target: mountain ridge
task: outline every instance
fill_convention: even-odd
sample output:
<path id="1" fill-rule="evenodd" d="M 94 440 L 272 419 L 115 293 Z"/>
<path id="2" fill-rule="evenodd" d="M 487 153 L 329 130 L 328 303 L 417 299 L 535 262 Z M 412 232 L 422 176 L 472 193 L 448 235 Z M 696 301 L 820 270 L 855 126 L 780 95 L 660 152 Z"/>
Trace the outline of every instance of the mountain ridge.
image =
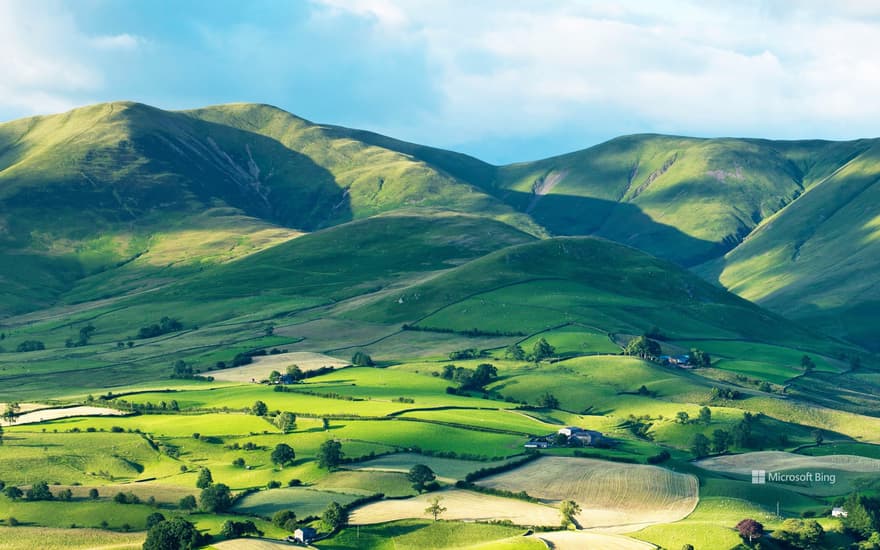
<path id="1" fill-rule="evenodd" d="M 226 241 L 189 256 L 183 264 L 224 261 L 317 229 L 404 208 L 428 208 L 486 216 L 537 236 L 597 236 L 628 245 L 688 267 L 709 280 L 836 335 L 870 343 L 874 331 L 860 331 L 846 317 L 865 319 L 844 304 L 855 295 L 869 304 L 880 300 L 880 289 L 849 283 L 877 265 L 867 257 L 857 267 L 840 270 L 840 254 L 820 254 L 822 248 L 865 255 L 857 245 L 861 229 L 872 227 L 872 211 L 845 189 L 861 187 L 861 198 L 874 196 L 873 168 L 878 140 L 774 140 L 743 138 L 695 138 L 648 133 L 621 136 L 589 148 L 535 161 L 496 166 L 465 154 L 407 142 L 363 130 L 314 123 L 271 105 L 236 103 L 170 112 L 136 102 L 117 102 L 83 107 L 64 113 L 0 123 L 0 252 L 21 259 L 21 269 L 0 266 L 0 278 L 23 296 L 3 299 L 13 312 L 51 304 L 84 275 L 152 261 L 150 242 L 174 240 L 174 235 L 227 231 Z M 839 212 L 849 212 L 847 223 L 823 224 L 817 234 L 803 240 L 803 226 L 831 213 L 805 199 L 815 190 Z M 51 289 L 42 297 L 26 286 L 31 271 Z M 798 262 L 790 242 L 805 241 L 810 262 Z M 236 238 L 251 242 L 231 255 L 218 252 Z M 821 301 L 803 298 L 815 284 L 823 287 Z M 778 287 L 786 278 L 800 281 L 790 293 Z M 166 251 L 163 258 L 179 266 L 181 259 Z M 773 296 L 760 294 L 757 287 L 774 288 Z M 775 265 L 755 260 L 770 254 Z"/>

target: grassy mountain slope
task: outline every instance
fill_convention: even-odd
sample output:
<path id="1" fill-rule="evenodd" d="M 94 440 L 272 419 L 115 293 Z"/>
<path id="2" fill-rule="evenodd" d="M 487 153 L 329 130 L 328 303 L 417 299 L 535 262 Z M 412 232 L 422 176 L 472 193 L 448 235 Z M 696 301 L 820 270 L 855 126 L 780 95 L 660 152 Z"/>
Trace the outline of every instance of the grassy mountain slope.
<path id="1" fill-rule="evenodd" d="M 4 320 L 2 347 L 11 352 L 24 340 L 44 341 L 46 350 L 26 354 L 0 352 L 0 384 L 25 381 L 34 387 L 59 384 L 59 372 L 77 371 L 87 385 L 153 380 L 166 374 L 169 357 L 192 358 L 201 368 L 220 360 L 229 361 L 236 353 L 257 347 L 297 343 L 297 337 L 267 336 L 264 331 L 272 323 L 281 328 L 327 317 L 327 308 L 366 295 L 381 294 L 398 285 L 412 284 L 503 247 L 528 242 L 535 238 L 495 219 L 444 212 L 427 213 L 423 211 L 380 215 L 314 232 L 250 255 L 217 265 L 206 264 L 196 271 L 183 274 L 170 271 L 163 287 L 114 299 L 46 310 Z M 157 338 L 137 338 L 139 328 L 156 322 L 164 316 L 179 318 L 185 330 Z M 74 290 L 86 294 L 107 288 L 103 273 L 81 279 Z M 88 346 L 67 348 L 64 342 L 88 324 L 97 329 Z M 340 346 L 357 344 L 363 331 L 356 328 L 325 335 L 336 339 Z M 60 384 L 75 385 L 70 377 Z M 118 345 L 132 340 L 132 347 Z M 380 323 L 380 331 L 389 327 Z"/>
<path id="2" fill-rule="evenodd" d="M 715 277 L 734 292 L 793 318 L 801 319 L 831 334 L 848 337 L 877 350 L 876 329 L 872 313 L 880 303 L 880 290 L 875 275 L 880 257 L 880 221 L 875 205 L 880 203 L 880 144 L 870 141 L 870 147 L 816 184 L 794 203 L 766 221 L 744 242 L 724 257 L 699 268 L 699 272 L 709 277 Z"/>
<path id="3" fill-rule="evenodd" d="M 524 215 L 466 183 L 409 156 L 342 136 L 266 105 L 228 105 L 186 112 L 169 112 L 138 104 L 124 102 L 96 105 L 53 116 L 28 118 L 0 125 L 0 250 L 18 260 L 0 267 L 0 279 L 5 283 L 0 313 L 15 313 L 50 305 L 81 278 L 103 272 L 108 283 L 122 291 L 138 288 L 157 278 L 155 267 L 211 263 L 243 255 L 308 231 L 400 208 L 438 207 L 496 217 L 538 234 L 543 231 Z M 176 256 L 166 242 L 199 244 L 179 250 Z M 130 283 L 114 284 L 115 274 Z M 35 278 L 42 283 L 37 287 L 28 283 Z"/>
<path id="4" fill-rule="evenodd" d="M 761 340 L 770 339 L 778 343 L 815 342 L 815 335 L 713 285 L 669 262 L 606 240 L 591 238 L 559 237 L 505 248 L 463 265 L 436 278 L 405 288 L 345 313 L 347 317 L 365 320 L 406 322 L 423 329 L 537 332 L 566 324 L 594 327 L 609 333 L 639 334 L 658 326 L 670 339 L 711 338 Z"/>
<path id="5" fill-rule="evenodd" d="M 807 321 L 822 329 L 863 342 L 872 339 L 872 331 L 860 328 L 876 296 L 867 279 L 859 275 L 875 268 L 871 233 L 874 222 L 869 208 L 876 142 L 775 141 L 738 139 L 700 139 L 653 135 L 624 136 L 582 151 L 538 161 L 496 167 L 469 156 L 404 142 L 369 132 L 315 124 L 270 106 L 240 103 L 172 113 L 132 102 L 96 105 L 53 116 L 31 118 L 0 124 L 0 252 L 16 261 L 0 263 L 0 317 L 58 304 L 109 298 L 170 283 L 209 266 L 245 256 L 310 231 L 403 208 L 444 209 L 494 218 L 533 235 L 592 235 L 627 244 L 685 266 L 695 266 L 698 273 L 772 309 Z"/>
<path id="6" fill-rule="evenodd" d="M 762 221 L 796 199 L 804 190 L 848 159 L 861 145 L 857 143 L 837 144 L 826 142 L 779 142 L 737 139 L 700 139 L 650 135 L 637 135 L 618 138 L 583 151 L 530 163 L 516 164 L 499 168 L 494 193 L 519 209 L 529 213 L 552 232 L 561 235 L 598 235 L 633 246 L 684 265 L 693 265 L 720 255 L 733 248 Z"/>

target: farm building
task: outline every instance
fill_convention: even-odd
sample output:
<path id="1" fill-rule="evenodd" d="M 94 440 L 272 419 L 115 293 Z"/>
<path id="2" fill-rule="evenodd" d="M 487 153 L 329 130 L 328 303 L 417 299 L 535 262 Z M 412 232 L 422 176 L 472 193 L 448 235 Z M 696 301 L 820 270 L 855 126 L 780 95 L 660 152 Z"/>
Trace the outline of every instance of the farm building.
<path id="1" fill-rule="evenodd" d="M 587 430 L 582 428 L 569 426 L 564 428 L 559 429 L 557 433 L 561 434 L 567 437 L 570 443 L 576 443 L 582 446 L 594 446 L 603 440 L 603 436 L 600 432 L 592 430 Z"/>
<path id="2" fill-rule="evenodd" d="M 545 449 L 550 446 L 548 442 L 544 440 L 529 440 L 524 446 L 525 448 L 530 449 Z"/>
<path id="3" fill-rule="evenodd" d="M 847 512 L 844 508 L 840 507 L 834 507 L 831 513 L 832 517 L 848 517 L 848 513 Z"/>
<path id="4" fill-rule="evenodd" d="M 302 544 L 308 544 L 315 539 L 317 535 L 317 531 L 313 528 L 309 527 L 303 527 L 295 530 L 294 535 L 294 540 Z"/>
<path id="5" fill-rule="evenodd" d="M 662 355 L 658 358 L 661 364 L 678 366 L 681 367 L 686 368 L 691 366 L 691 360 L 690 355 L 686 354 L 681 355 L 677 355 L 673 356 L 667 355 Z"/>

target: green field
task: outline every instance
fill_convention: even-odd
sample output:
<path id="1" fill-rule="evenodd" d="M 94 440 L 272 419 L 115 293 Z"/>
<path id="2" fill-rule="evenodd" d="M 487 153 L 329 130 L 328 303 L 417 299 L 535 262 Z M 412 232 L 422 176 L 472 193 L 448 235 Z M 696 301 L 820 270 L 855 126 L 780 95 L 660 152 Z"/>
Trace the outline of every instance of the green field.
<path id="1" fill-rule="evenodd" d="M 464 524 L 457 522 L 430 522 L 406 520 L 373 526 L 366 526 L 353 530 L 349 530 L 324 542 L 320 547 L 334 550 L 357 549 L 386 550 L 390 549 L 409 550 L 450 548 L 476 550 L 528 550 L 546 548 L 544 544 L 532 539 L 516 538 L 526 532 L 521 529 L 496 525 L 476 524 Z"/>

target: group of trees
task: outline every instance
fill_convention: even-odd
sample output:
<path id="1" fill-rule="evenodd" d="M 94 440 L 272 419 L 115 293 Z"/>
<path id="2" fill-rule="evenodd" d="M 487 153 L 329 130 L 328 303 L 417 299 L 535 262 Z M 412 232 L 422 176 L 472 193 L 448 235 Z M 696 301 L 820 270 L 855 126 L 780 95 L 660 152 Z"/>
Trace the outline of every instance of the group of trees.
<path id="1" fill-rule="evenodd" d="M 286 509 L 288 510 L 280 510 L 275 513 L 272 518 L 272 523 L 277 527 L 291 532 L 295 531 L 298 525 L 297 518 L 295 512 L 292 510 Z"/>
<path id="2" fill-rule="evenodd" d="M 412 483 L 412 487 L 419 493 L 426 491 L 435 490 L 439 488 L 439 484 L 435 482 L 436 477 L 435 473 L 427 465 L 421 464 L 415 464 L 410 470 L 407 475 L 407 479 Z"/>
<path id="3" fill-rule="evenodd" d="M 173 372 L 170 378 L 179 379 L 189 379 L 193 378 L 194 372 L 192 366 L 187 363 L 181 359 L 179 359 L 174 363 L 173 368 Z"/>
<path id="4" fill-rule="evenodd" d="M 263 532 L 257 528 L 253 521 L 249 520 L 240 522 L 238 521 L 227 520 L 223 524 L 220 531 L 220 535 L 224 538 L 228 539 L 239 538 L 250 534 L 254 534 L 258 536 L 262 536 Z"/>
<path id="5" fill-rule="evenodd" d="M 348 513 L 346 509 L 335 501 L 330 503 L 323 513 L 321 518 L 325 528 L 329 531 L 332 532 L 346 525 L 348 521 Z"/>
<path id="6" fill-rule="evenodd" d="M 842 518 L 843 528 L 854 537 L 866 542 L 863 546 L 867 548 L 876 548 L 880 546 L 869 546 L 871 540 L 874 539 L 880 542 L 880 499 L 868 497 L 860 494 L 851 494 L 842 505 L 848 516 Z"/>
<path id="7" fill-rule="evenodd" d="M 30 501 L 47 501 L 55 499 L 46 481 L 36 481 L 30 488 L 25 491 L 14 485 L 7 485 L 0 480 L 0 488 L 5 496 L 11 500 L 17 500 L 23 497 Z M 72 500 L 72 493 L 70 489 L 66 489 L 59 492 L 59 500 Z"/>
<path id="8" fill-rule="evenodd" d="M 696 367 L 700 367 L 705 368 L 711 366 L 711 358 L 709 354 L 703 350 L 695 348 L 691 348 L 689 354 L 690 364 Z"/>
<path id="9" fill-rule="evenodd" d="M 43 342 L 38 340 L 25 340 L 16 347 L 16 351 L 21 353 L 24 352 L 29 352 L 41 350 L 45 350 L 45 346 Z"/>
<path id="10" fill-rule="evenodd" d="M 358 351 L 353 354 L 351 361 L 352 365 L 357 366 L 362 366 L 371 367 L 375 365 L 375 364 L 371 357 L 366 353 L 362 351 Z"/>
<path id="11" fill-rule="evenodd" d="M 16 418 L 19 413 L 21 408 L 19 402 L 8 402 L 2 414 L 2 419 L 7 422 L 11 424 L 15 422 Z"/>
<path id="12" fill-rule="evenodd" d="M 277 414 L 273 420 L 273 424 L 283 432 L 287 433 L 296 429 L 296 415 L 293 413 L 284 411 Z"/>
<path id="13" fill-rule="evenodd" d="M 88 345 L 90 339 L 97 328 L 90 324 L 79 329 L 78 337 L 75 341 L 73 338 L 67 338 L 65 344 L 66 348 L 81 347 Z"/>
<path id="14" fill-rule="evenodd" d="M 556 350 L 546 339 L 542 337 L 533 345 L 531 353 L 527 353 L 518 343 L 510 344 L 505 351 L 505 358 L 520 361 L 530 361 L 537 362 L 554 356 Z"/>
<path id="15" fill-rule="evenodd" d="M 175 518 L 167 521 L 163 518 L 149 528 L 146 539 L 143 545 L 143 550 L 191 550 L 199 547 L 206 543 L 206 539 L 195 527 L 192 523 L 181 518 Z"/>
<path id="16" fill-rule="evenodd" d="M 635 356 L 648 360 L 654 360 L 661 355 L 661 348 L 658 342 L 643 335 L 631 339 L 624 348 L 624 355 Z"/>
<path id="17" fill-rule="evenodd" d="M 805 373 L 809 373 L 813 371 L 816 367 L 815 363 L 811 357 L 807 355 L 803 355 L 801 359 L 801 366 L 804 370 Z"/>
<path id="18" fill-rule="evenodd" d="M 825 536 L 825 532 L 822 526 L 815 520 L 806 520 L 791 518 L 785 520 L 780 528 L 773 533 L 774 538 L 784 542 L 790 548 L 801 550 L 811 550 L 815 548 L 819 548 Z"/>
<path id="19" fill-rule="evenodd" d="M 232 507 L 233 502 L 230 488 L 226 485 L 222 483 L 213 483 L 202 489 L 199 499 L 199 505 L 203 511 L 213 513 L 221 513 L 226 511 Z"/>
<path id="20" fill-rule="evenodd" d="M 332 470 L 338 467 L 342 463 L 344 456 L 341 443 L 336 440 L 330 439 L 322 443 L 319 448 L 317 457 L 318 467 L 323 469 Z"/>
<path id="21" fill-rule="evenodd" d="M 488 363 L 484 363 L 477 366 L 476 369 L 470 369 L 449 364 L 444 366 L 441 376 L 444 379 L 459 383 L 462 390 L 480 390 L 485 386 L 497 378 L 497 371 L 496 367 Z"/>
<path id="22" fill-rule="evenodd" d="M 137 338 L 142 339 L 152 338 L 173 332 L 179 331 L 183 329 L 183 325 L 178 319 L 165 316 L 161 318 L 159 323 L 156 323 L 140 328 L 138 332 Z"/>
<path id="23" fill-rule="evenodd" d="M 548 392 L 544 392 L 537 400 L 537 405 L 539 408 L 556 409 L 560 408 L 560 403 L 558 399 L 552 394 Z"/>
<path id="24" fill-rule="evenodd" d="M 692 420 L 687 412 L 683 411 L 676 412 L 676 423 L 683 424 L 688 424 L 693 422 L 697 422 L 701 424 L 708 425 L 711 423 L 711 408 L 704 406 L 699 409 L 697 420 Z"/>
<path id="25" fill-rule="evenodd" d="M 711 391 L 711 395 L 710 399 L 712 401 L 725 399 L 728 400 L 736 400 L 741 398 L 742 396 L 740 391 L 729 388 L 721 388 L 713 386 Z"/>
<path id="26" fill-rule="evenodd" d="M 460 360 L 476 359 L 476 358 L 480 357 L 480 353 L 477 349 L 473 348 L 469 348 L 467 349 L 454 351 L 449 354 L 449 360 L 455 361 Z"/>
<path id="27" fill-rule="evenodd" d="M 742 419 L 735 425 L 730 432 L 722 429 L 713 430 L 711 439 L 702 433 L 695 434 L 690 447 L 691 453 L 698 458 L 702 458 L 712 453 L 723 453 L 729 450 L 732 445 L 743 448 L 750 446 L 754 424 L 758 421 L 758 416 L 745 412 Z M 712 414 L 708 414 L 705 423 L 709 422 Z M 702 411 L 708 407 L 702 407 L 701 412 L 701 420 L 703 416 Z"/>

